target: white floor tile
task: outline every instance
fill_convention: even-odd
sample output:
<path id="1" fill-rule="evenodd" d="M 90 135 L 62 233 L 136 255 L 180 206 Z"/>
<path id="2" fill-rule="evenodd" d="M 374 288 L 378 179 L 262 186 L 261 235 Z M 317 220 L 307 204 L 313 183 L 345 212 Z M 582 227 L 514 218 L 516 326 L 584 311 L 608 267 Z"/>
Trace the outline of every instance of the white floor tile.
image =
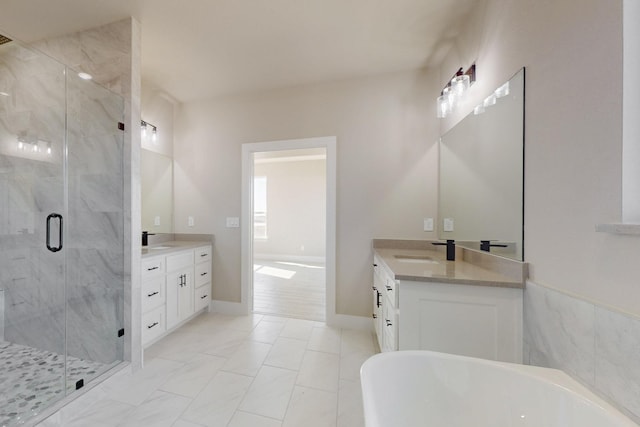
<path id="1" fill-rule="evenodd" d="M 263 364 L 267 365 L 289 369 L 297 371 L 300 367 L 306 350 L 306 341 L 283 337 L 281 337 L 276 340 Z"/>
<path id="2" fill-rule="evenodd" d="M 353 352 L 366 352 L 374 354 L 376 350 L 374 343 L 374 335 L 371 331 L 351 330 L 343 330 L 341 338 L 341 353 L 343 354 Z"/>
<path id="3" fill-rule="evenodd" d="M 288 319 L 280 335 L 280 336 L 290 338 L 298 339 L 308 341 L 311 335 L 314 326 L 323 324 L 314 321 L 295 319 Z"/>
<path id="4" fill-rule="evenodd" d="M 105 399 L 95 403 L 87 408 L 76 416 L 71 418 L 65 425 L 68 427 L 83 427 L 97 425 L 116 425 L 126 419 L 136 408 L 136 406 L 109 399 Z"/>
<path id="5" fill-rule="evenodd" d="M 251 413 L 281 420 L 284 416 L 296 381 L 296 372 L 290 370 L 268 366 L 264 366 L 260 370 L 239 408 L 240 410 Z"/>
<path id="6" fill-rule="evenodd" d="M 244 412 L 240 411 L 237 411 L 231 421 L 228 425 L 228 427 L 282 427 L 282 422 L 278 420 Z"/>
<path id="7" fill-rule="evenodd" d="M 296 386 L 292 396 L 290 406 L 287 412 L 283 423 L 283 427 L 336 427 L 337 399 L 337 393 L 312 389 Z"/>
<path id="8" fill-rule="evenodd" d="M 209 427 L 225 427 L 231 419 L 249 387 L 252 381 L 251 377 L 225 372 L 218 372 L 211 381 L 193 401 L 190 406 L 186 409 L 180 419 Z"/>
<path id="9" fill-rule="evenodd" d="M 127 416 L 123 423 L 117 425 L 120 427 L 140 427 L 144 426 L 163 427 L 171 427 L 191 402 L 190 398 L 160 391 L 157 391 Z"/>
<path id="10" fill-rule="evenodd" d="M 324 326 L 322 327 L 313 327 L 307 347 L 309 350 L 339 354 L 341 350 L 341 329 Z"/>
<path id="11" fill-rule="evenodd" d="M 269 344 L 250 341 L 245 341 L 237 348 L 236 352 L 231 355 L 221 369 L 225 371 L 232 372 L 243 375 L 251 376 L 255 376 L 260 369 L 272 346 Z"/>
<path id="12" fill-rule="evenodd" d="M 196 396 L 207 384 L 224 364 L 227 359 L 217 356 L 213 356 L 205 354 L 198 354 L 189 362 L 170 375 L 160 388 L 161 390 L 192 398 Z"/>
<path id="13" fill-rule="evenodd" d="M 174 427 L 203 427 L 203 425 L 201 424 L 197 424 L 187 421 L 180 419 L 179 419 L 171 426 Z"/>
<path id="14" fill-rule="evenodd" d="M 356 380 L 360 380 L 360 369 L 363 363 L 370 357 L 376 353 L 370 352 L 366 352 L 362 351 L 360 352 L 342 353 L 340 357 L 340 379 Z"/>
<path id="15" fill-rule="evenodd" d="M 206 346 L 203 352 L 209 354 L 225 357 L 229 357 L 234 354 L 246 339 L 249 334 L 247 331 L 220 328 L 211 336 L 205 341 Z"/>
<path id="16" fill-rule="evenodd" d="M 364 417 L 361 387 L 360 381 L 340 380 L 338 396 L 338 410 L 337 427 L 364 427 Z"/>
<path id="17" fill-rule="evenodd" d="M 254 341 L 262 342 L 272 344 L 276 341 L 280 334 L 284 326 L 284 322 L 271 322 L 263 320 L 254 328 L 250 335 L 250 339 Z"/>
<path id="18" fill-rule="evenodd" d="M 340 361 L 340 355 L 313 351 L 305 351 L 305 353 L 301 367 L 298 376 L 296 384 L 307 387 L 319 389 L 332 392 L 337 392 L 338 388 L 338 384 Z"/>

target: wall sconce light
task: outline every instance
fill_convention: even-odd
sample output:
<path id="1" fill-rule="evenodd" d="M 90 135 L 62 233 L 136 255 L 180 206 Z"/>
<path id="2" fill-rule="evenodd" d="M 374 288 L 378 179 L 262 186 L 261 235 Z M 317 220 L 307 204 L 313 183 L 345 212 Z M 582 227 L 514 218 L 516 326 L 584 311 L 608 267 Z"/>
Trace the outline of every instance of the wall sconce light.
<path id="1" fill-rule="evenodd" d="M 473 111 L 475 116 L 483 113 L 487 110 L 486 109 L 496 104 L 498 99 L 502 98 L 509 95 L 510 91 L 509 82 L 506 82 L 492 93 L 485 98 L 482 103 L 478 104 Z"/>
<path id="2" fill-rule="evenodd" d="M 151 129 L 151 139 L 154 144 L 157 140 L 157 126 L 143 120 L 141 120 L 141 128 L 142 138 L 146 138 L 147 137 L 148 127 L 152 128 Z"/>
<path id="3" fill-rule="evenodd" d="M 465 72 L 462 67 L 455 73 L 441 92 L 440 96 L 437 99 L 437 118 L 445 118 L 454 110 L 468 89 L 476 80 L 476 66 L 474 62 Z"/>

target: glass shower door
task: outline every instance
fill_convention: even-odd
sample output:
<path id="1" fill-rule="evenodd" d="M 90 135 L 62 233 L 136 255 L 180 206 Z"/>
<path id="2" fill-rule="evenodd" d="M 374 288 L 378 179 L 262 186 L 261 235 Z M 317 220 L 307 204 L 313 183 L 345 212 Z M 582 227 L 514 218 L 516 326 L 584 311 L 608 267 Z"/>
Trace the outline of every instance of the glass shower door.
<path id="1" fill-rule="evenodd" d="M 14 425 L 44 409 L 65 396 L 65 254 L 62 237 L 65 210 L 64 179 L 65 107 L 65 69 L 63 65 L 41 54 L 25 48 L 14 42 L 0 44 L 0 425 Z"/>
<path id="2" fill-rule="evenodd" d="M 67 381 L 70 387 L 79 387 L 123 360 L 124 252 L 123 142 L 124 132 L 119 129 L 119 122 L 123 122 L 124 103 L 121 97 L 90 81 L 82 79 L 70 69 L 67 75 L 67 150 L 68 226 L 66 231 L 67 271 Z"/>

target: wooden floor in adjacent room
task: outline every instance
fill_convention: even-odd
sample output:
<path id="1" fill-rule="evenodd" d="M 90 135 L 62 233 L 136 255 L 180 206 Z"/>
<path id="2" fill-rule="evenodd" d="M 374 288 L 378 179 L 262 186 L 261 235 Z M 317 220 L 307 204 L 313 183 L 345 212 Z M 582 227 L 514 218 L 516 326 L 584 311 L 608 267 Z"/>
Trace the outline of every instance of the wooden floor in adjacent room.
<path id="1" fill-rule="evenodd" d="M 255 259 L 254 264 L 254 292 L 253 296 L 255 313 L 275 315 L 310 320 L 325 321 L 325 263 L 276 261 Z"/>

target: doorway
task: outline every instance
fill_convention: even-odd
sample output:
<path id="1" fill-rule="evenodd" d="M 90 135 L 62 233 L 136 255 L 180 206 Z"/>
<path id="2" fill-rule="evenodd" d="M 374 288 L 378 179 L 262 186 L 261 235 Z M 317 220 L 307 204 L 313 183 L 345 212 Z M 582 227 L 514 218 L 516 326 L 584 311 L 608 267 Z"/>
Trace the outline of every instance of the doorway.
<path id="1" fill-rule="evenodd" d="M 335 314 L 335 137 L 243 144 L 242 254 L 242 303 L 247 313 L 252 312 L 321 321 L 330 321 Z"/>

